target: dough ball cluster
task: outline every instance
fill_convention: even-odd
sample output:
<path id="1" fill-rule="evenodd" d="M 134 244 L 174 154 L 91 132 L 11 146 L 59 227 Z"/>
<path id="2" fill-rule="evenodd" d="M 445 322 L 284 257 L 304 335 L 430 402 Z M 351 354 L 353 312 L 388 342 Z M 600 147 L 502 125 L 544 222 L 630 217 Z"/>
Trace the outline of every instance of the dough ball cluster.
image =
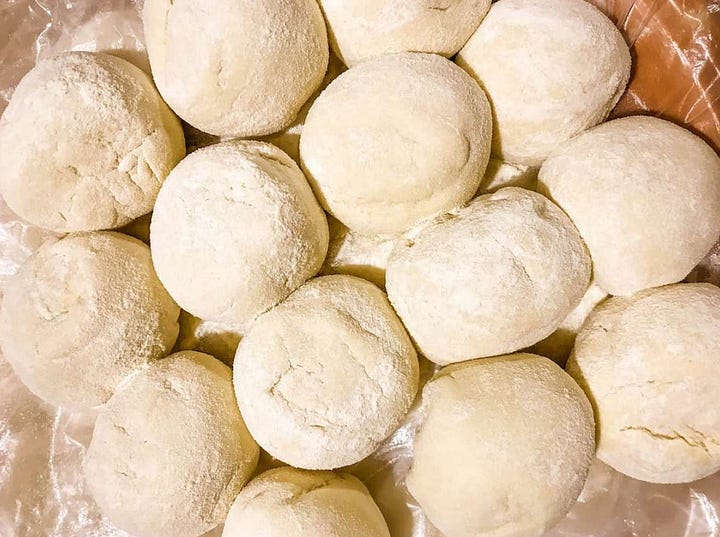
<path id="1" fill-rule="evenodd" d="M 530 354 L 518 354 L 457 364 L 442 369 L 423 389 L 424 418 L 414 443 L 414 461 L 407 478 L 407 485 L 429 519 L 447 537 L 520 537 L 541 535 L 565 516 L 581 492 L 595 449 L 593 412 L 587 398 L 577 384 L 551 360 Z"/>
<path id="2" fill-rule="evenodd" d="M 313 472 L 286 467 L 282 467 L 265 472 L 252 480 L 237 497 L 228 515 L 223 532 L 223 537 L 286 537 L 290 535 L 298 537 L 390 537 L 389 531 L 380 511 L 364 485 L 352 475 L 325 471 Z"/>
<path id="3" fill-rule="evenodd" d="M 92 231 L 120 227 L 151 210 L 161 185 L 172 168 L 185 154 L 184 139 L 180 123 L 163 101 L 146 74 L 125 60 L 101 53 L 68 52 L 41 62 L 22 79 L 0 121 L 0 192 L 10 208 L 21 217 L 38 226 L 60 232 Z"/>
<path id="4" fill-rule="evenodd" d="M 548 336 L 579 303 L 589 284 L 591 271 L 591 261 L 577 231 L 568 217 L 555 205 L 539 194 L 519 188 L 508 188 L 477 198 L 466 207 L 438 218 L 397 244 L 387 265 L 386 282 L 389 298 L 422 354 L 436 363 L 443 364 L 512 352 L 527 347 Z"/>
<path id="5" fill-rule="evenodd" d="M 196 128 L 214 135 L 229 137 L 259 136 L 276 132 L 290 125 L 304 104 L 321 83 L 328 64 L 328 41 L 321 11 L 315 0 L 215 0 L 210 4 L 203 0 L 146 0 L 143 10 L 144 31 L 154 79 L 163 97 L 178 115 Z"/>
<path id="6" fill-rule="evenodd" d="M 17 274 L 6 283 L 0 314 L 0 344 L 4 356 L 12 365 L 15 372 L 32 392 L 50 403 L 76 408 L 91 407 L 106 402 L 123 379 L 146 364 L 169 353 L 177 337 L 179 309 L 162 286 L 153 269 L 149 247 L 135 239 L 115 232 L 70 235 L 60 241 L 44 246 L 22 266 Z"/>
<path id="7" fill-rule="evenodd" d="M 398 425 L 414 400 L 418 386 L 419 369 L 416 353 L 408 336 L 383 292 L 372 284 L 358 278 L 338 275 L 320 277 L 308 282 L 282 303 L 258 318 L 239 345 L 234 364 L 234 381 L 239 405 L 250 431 L 261 446 L 273 456 L 293 466 L 309 469 L 331 469 L 355 463 L 371 454 Z"/>
<path id="8" fill-rule="evenodd" d="M 270 144 L 252 141 L 232 141 L 209 146 L 192 153 L 173 170 L 158 196 L 151 224 L 152 260 L 163 284 L 181 307 L 201 319 L 228 324 L 241 330 L 257 316 L 277 304 L 320 269 L 327 251 L 328 239 L 327 221 L 300 169 L 285 153 Z"/>
<path id="9" fill-rule="evenodd" d="M 199 352 L 184 351 L 155 362 L 126 381 L 100 412 L 84 462 L 84 475 L 94 498 L 111 521 L 137 537 L 195 537 L 213 528 L 224 520 L 233 501 L 256 467 L 260 450 L 245 427 L 234 397 L 230 369 L 210 356 Z"/>
<path id="10" fill-rule="evenodd" d="M 640 292 L 630 297 L 612 297 L 601 304 L 590 316 L 578 335 L 567 369 L 586 391 L 595 407 L 599 426 L 598 458 L 621 472 L 637 479 L 658 483 L 682 483 L 697 480 L 720 470 L 720 391 L 715 375 L 720 361 L 720 289 L 710 284 L 676 284 Z"/>

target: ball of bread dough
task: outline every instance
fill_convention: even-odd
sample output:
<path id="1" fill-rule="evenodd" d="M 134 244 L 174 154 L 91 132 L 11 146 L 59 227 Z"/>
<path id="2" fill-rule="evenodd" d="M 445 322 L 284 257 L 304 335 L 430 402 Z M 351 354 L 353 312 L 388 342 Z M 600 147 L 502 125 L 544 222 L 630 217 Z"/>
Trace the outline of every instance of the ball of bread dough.
<path id="1" fill-rule="evenodd" d="M 210 6 L 205 0 L 146 0 L 143 11 L 143 21 L 149 56 L 155 82 L 166 101 L 179 116 L 198 129 L 211 134 L 229 137 L 259 136 L 279 131 L 291 123 L 304 103 L 320 85 L 328 65 L 329 48 L 323 16 L 315 0 L 214 0 Z"/>
<path id="2" fill-rule="evenodd" d="M 12 210 L 33 224 L 59 232 L 87 231 L 120 227 L 151 210 L 160 187 L 170 170 L 185 154 L 183 133 L 179 122 L 161 98 L 147 75 L 127 61 L 106 54 L 83 52 L 68 52 L 41 62 L 22 79 L 0 121 L 0 192 Z"/>
<path id="3" fill-rule="evenodd" d="M 4 355 L 20 378 L 31 391 L 48 402 L 69 407 L 92 407 L 106 402 L 122 379 L 148 362 L 166 355 L 177 338 L 179 309 L 162 286 L 154 272 L 148 247 L 136 239 L 114 232 L 96 233 L 70 235 L 59 241 L 40 248 L 7 283 L 0 313 L 0 344 Z"/>
<path id="4" fill-rule="evenodd" d="M 233 391 L 231 369 L 204 353 L 184 351 L 155 362 L 123 384 L 100 412 L 83 464 L 84 475 L 92 495 L 104 513 L 116 526 L 138 537 L 196 537 L 213 528 L 224 520 L 234 499 L 253 472 L 258 461 L 259 449 L 247 431 L 237 407 Z"/>
<path id="5" fill-rule="evenodd" d="M 389 298 L 422 354 L 436 363 L 443 364 L 512 352 L 529 346 L 549 335 L 578 304 L 589 284 L 592 264 L 580 237 L 568 217 L 556 206 L 539 194 L 519 188 L 504 188 L 495 193 L 478 197 L 466 207 L 443 216 L 419 229 L 397 244 L 387 265 L 386 282 Z"/>
<path id="6" fill-rule="evenodd" d="M 421 220 L 460 205 L 472 198 L 479 185 L 489 157 L 492 117 L 487 99 L 477 84 L 453 63 L 439 56 L 413 53 L 403 53 L 386 56 L 360 64 L 336 78 L 313 104 L 306 119 L 300 142 L 302 164 L 321 203 L 334 216 L 353 231 L 367 235 L 402 232 Z"/>
<path id="7" fill-rule="evenodd" d="M 173 170 L 158 196 L 151 224 L 151 239 L 153 260 L 160 279 L 173 297 L 183 309 L 205 320 L 230 324 L 241 330 L 258 315 L 277 304 L 320 269 L 327 251 L 328 239 L 327 221 L 300 169 L 285 153 L 270 144 L 252 141 L 234 141 L 214 145 L 198 150 L 187 157 Z"/>
<path id="8" fill-rule="evenodd" d="M 448 57 L 453 56 L 466 42 L 488 12 L 491 0 L 319 0 L 327 22 L 333 51 L 350 67 L 366 60 L 387 54 L 407 51 L 433 53 Z"/>
<path id="9" fill-rule="evenodd" d="M 231 367 L 239 343 L 242 338 L 242 333 L 234 327 L 226 324 L 203 320 L 192 315 L 181 310 L 179 320 L 179 334 L 174 350 L 194 350 L 211 355 Z"/>
<path id="10" fill-rule="evenodd" d="M 320 534 L 324 537 L 389 537 L 389 532 L 383 516 L 364 485 L 350 474 L 329 472 L 313 472 L 286 467 L 281 467 L 266 472 L 255 478 L 241 491 L 228 514 L 222 537 L 316 537 Z"/>
<path id="11" fill-rule="evenodd" d="M 485 19 L 457 56 L 458 64 L 479 81 L 491 100 L 495 117 L 495 135 L 493 139 L 493 153 L 510 162 L 537 166 L 561 143 L 604 120 L 623 94 L 630 76 L 631 60 L 629 50 L 620 32 L 608 18 L 587 0 L 503 0 L 494 4 Z"/>
<path id="12" fill-rule="evenodd" d="M 408 488 L 432 523 L 448 537 L 533 537 L 541 535 L 565 516 L 575 502 L 583 487 L 594 453 L 594 423 L 591 405 L 577 384 L 558 366 L 548 359 L 529 354 L 518 354 L 457 364 L 444 368 L 423 389 L 424 420 L 414 442 L 414 461 L 406 479 Z"/>
<path id="13" fill-rule="evenodd" d="M 599 305 L 589 317 L 578 335 L 567 369 L 586 391 L 595 407 L 599 428 L 598 457 L 617 470 L 636 479 L 658 483 L 680 483 L 694 481 L 720 470 L 720 391 L 717 381 L 717 372 L 720 361 L 720 289 L 709 284 L 677 284 L 640 292 L 630 297 L 613 297 Z"/>
<path id="14" fill-rule="evenodd" d="M 371 283 L 354 277 L 336 275 L 313 279 L 301 287 L 282 303 L 258 318 L 239 345 L 234 364 L 234 381 L 239 405 L 249 429 L 260 445 L 273 456 L 293 466 L 310 469 L 331 469 L 355 463 L 371 454 L 401 421 L 416 395 L 419 371 L 416 353 L 408 336 L 383 292 Z"/>
<path id="15" fill-rule="evenodd" d="M 574 222 L 587 245 L 593 259 L 595 277 L 599 285 L 613 295 L 629 295 L 639 290 L 681 281 L 712 247 L 720 235 L 720 159 L 706 143 L 694 134 L 669 122 L 652 117 L 636 116 L 611 121 L 586 132 L 560 147 L 544 164 L 540 172 L 540 189 L 561 206 Z"/>

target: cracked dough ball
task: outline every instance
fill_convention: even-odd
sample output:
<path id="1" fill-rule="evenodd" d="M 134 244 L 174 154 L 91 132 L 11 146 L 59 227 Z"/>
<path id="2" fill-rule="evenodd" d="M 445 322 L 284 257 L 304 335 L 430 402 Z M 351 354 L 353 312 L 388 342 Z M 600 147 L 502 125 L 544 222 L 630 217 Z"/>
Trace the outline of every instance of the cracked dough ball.
<path id="1" fill-rule="evenodd" d="M 234 364 L 234 379 L 238 402 L 249 429 L 260 445 L 273 456 L 293 466 L 310 469 L 331 469 L 355 463 L 370 455 L 398 425 L 414 400 L 418 386 L 419 369 L 416 353 L 408 336 L 383 292 L 371 283 L 354 277 L 337 275 L 317 278 L 305 284 L 279 305 L 258 318 L 239 345 Z"/>
<path id="2" fill-rule="evenodd" d="M 240 492 L 229 513 L 222 537 L 289 537 L 390 537 L 386 523 L 378 507 L 361 481 L 349 474 L 329 472 L 313 472 L 286 467 L 281 467 L 266 472 L 255 478 Z"/>
<path id="3" fill-rule="evenodd" d="M 302 107 L 321 83 L 328 65 L 329 49 L 323 16 L 315 0 L 215 0 L 209 5 L 206 0 L 146 0 L 143 11 L 143 23 L 153 77 L 163 97 L 178 115 L 193 126 L 210 134 L 227 137 L 261 136 L 279 131 L 291 124 Z"/>
<path id="4" fill-rule="evenodd" d="M 386 282 L 389 298 L 421 353 L 435 363 L 444 364 L 511 352 L 527 347 L 548 336 L 579 303 L 590 282 L 591 261 L 577 231 L 567 216 L 555 205 L 539 194 L 519 188 L 503 188 L 496 193 L 478 197 L 466 207 L 438 218 L 399 241 L 390 258 L 386 273 Z"/>
<path id="5" fill-rule="evenodd" d="M 407 230 L 420 220 L 466 203 L 477 191 L 489 158 L 492 118 L 487 98 L 474 81 L 450 61 L 436 55 L 404 53 L 386 56 L 360 64 L 336 78 L 313 104 L 306 119 L 300 142 L 301 162 L 323 207 L 354 232 L 368 235 L 397 233 Z"/>
<path id="6" fill-rule="evenodd" d="M 623 94 L 630 76 L 631 59 L 628 47 L 618 29 L 602 12 L 585 0 L 503 0 L 493 5 L 484 21 L 457 56 L 458 64 L 479 81 L 491 100 L 496 119 L 492 153 L 512 163 L 538 166 L 561 143 L 604 120 Z"/>
<path id="7" fill-rule="evenodd" d="M 406 479 L 408 488 L 432 523 L 448 537 L 535 537 L 543 534 L 563 518 L 574 504 L 584 485 L 594 454 L 594 423 L 591 405 L 577 384 L 558 366 L 546 358 L 529 354 L 517 354 L 452 365 L 441 370 L 423 389 L 424 418 L 414 444 L 414 461 Z"/>
<path id="8" fill-rule="evenodd" d="M 4 355 L 22 381 L 34 394 L 51 403 L 68 407 L 90 407 L 105 403 L 123 379 L 149 362 L 166 355 L 172 347 L 178 334 L 179 309 L 162 286 L 153 269 L 149 247 L 135 239 L 115 232 L 99 232 L 87 234 L 75 234 L 39 249 L 6 284 L 0 314 L 0 344 Z"/>
<path id="9" fill-rule="evenodd" d="M 44 228 L 60 232 L 88 231 L 120 227 L 151 211 L 162 182 L 173 167 L 185 154 L 184 138 L 180 123 L 163 101 L 147 75 L 129 62 L 107 54 L 82 52 L 68 52 L 39 63 L 19 83 L 0 121 L 0 192 L 12 210 L 27 221 Z"/>
<path id="10" fill-rule="evenodd" d="M 241 331 L 258 315 L 276 305 L 320 269 L 327 251 L 328 231 L 326 219 L 298 165 L 279 149 L 267 143 L 252 141 L 232 141 L 205 147 L 189 155 L 173 170 L 158 196 L 151 224 L 151 239 L 153 260 L 160 279 L 173 297 L 183 309 L 202 319 L 232 325 Z"/>
<path id="11" fill-rule="evenodd" d="M 211 356 L 186 350 L 155 362 L 126 381 L 100 412 L 84 462 L 84 475 L 91 493 L 105 515 L 118 527 L 138 537 L 196 537 L 223 522 L 233 501 L 256 467 L 260 450 L 247 431 L 237 407 L 233 392 L 231 370 Z"/>
<path id="12" fill-rule="evenodd" d="M 232 366 L 237 347 L 243 335 L 238 329 L 226 324 L 203 320 L 181 310 L 179 320 L 179 335 L 175 346 L 175 350 L 194 350 L 208 354 L 218 359 L 227 365 Z"/>
<path id="13" fill-rule="evenodd" d="M 353 66 L 363 61 L 387 54 L 407 51 L 433 53 L 448 57 L 458 52 L 478 26 L 490 8 L 490 0 L 319 0 L 327 21 L 331 44 L 334 51 L 348 66 Z"/>
<path id="14" fill-rule="evenodd" d="M 611 121 L 586 132 L 560 147 L 545 163 L 540 172 L 540 189 L 561 206 L 574 222 L 587 245 L 593 259 L 595 277 L 599 285 L 613 295 L 630 295 L 639 290 L 681 281 L 704 258 L 720 236 L 720 160 L 711 147 L 693 133 L 664 120 L 643 116 L 636 116 Z"/>
<path id="15" fill-rule="evenodd" d="M 602 303 L 589 317 L 578 335 L 567 369 L 585 390 L 594 405 L 599 427 L 598 457 L 617 470 L 636 479 L 657 483 L 683 483 L 698 480 L 720 470 L 720 389 L 717 382 L 717 373 L 720 362 L 720 289 L 709 284 L 677 284 L 640 292 L 630 297 L 613 297 Z"/>

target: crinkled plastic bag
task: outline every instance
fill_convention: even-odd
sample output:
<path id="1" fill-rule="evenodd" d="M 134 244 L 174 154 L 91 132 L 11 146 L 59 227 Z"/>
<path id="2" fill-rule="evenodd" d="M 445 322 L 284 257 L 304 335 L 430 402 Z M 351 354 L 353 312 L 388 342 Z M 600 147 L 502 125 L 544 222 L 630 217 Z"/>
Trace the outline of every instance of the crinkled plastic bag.
<path id="1" fill-rule="evenodd" d="M 74 413 L 42 403 L 20 383 L 5 360 L 0 357 L 0 537 L 132 537 L 108 523 L 88 494 L 81 473 L 82 458 L 92 434 L 94 413 Z M 634 66 L 632 84 L 614 112 L 614 116 L 643 112 L 661 115 L 691 128 L 720 148 L 720 121 L 714 108 L 720 97 L 720 47 L 716 36 L 720 35 L 720 0 L 592 0 L 617 22 L 632 47 Z M 0 15 L 0 112 L 4 109 L 17 82 L 38 60 L 69 49 L 112 51 L 148 71 L 138 7 L 134 0 L 1 0 Z M 632 480 L 596 460 L 579 501 L 567 517 L 547 535 L 554 537 L 720 537 L 720 474 L 688 485 L 657 486 Z M 440 537 L 405 488 L 404 477 L 411 464 L 413 438 L 422 412 L 419 401 L 396 433 L 370 458 L 348 469 L 364 480 L 386 517 L 393 537 Z M 24 223 L 0 201 L 0 297 L 4 282 L 34 250 L 58 236 Z M 719 244 L 687 279 L 720 284 L 720 248 Z M 434 373 L 434 366 L 423 360 L 422 377 L 425 381 Z M 264 454 L 261 468 L 278 465 Z M 222 528 L 216 528 L 208 536 L 219 536 Z"/>

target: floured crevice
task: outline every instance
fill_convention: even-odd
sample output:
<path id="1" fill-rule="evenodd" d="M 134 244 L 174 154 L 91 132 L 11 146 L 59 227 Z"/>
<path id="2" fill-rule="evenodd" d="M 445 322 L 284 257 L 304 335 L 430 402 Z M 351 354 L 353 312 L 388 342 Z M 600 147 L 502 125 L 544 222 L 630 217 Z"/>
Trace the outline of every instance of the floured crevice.
<path id="1" fill-rule="evenodd" d="M 676 440 L 681 441 L 693 448 L 700 448 L 710 456 L 709 444 L 720 446 L 720 440 L 710 437 L 699 431 L 688 426 L 694 435 L 684 435 L 677 431 L 673 430 L 667 433 L 663 433 L 644 426 L 634 426 L 628 425 L 620 428 L 620 432 L 631 431 L 635 431 L 643 433 L 650 436 L 655 439 L 662 440 Z"/>

